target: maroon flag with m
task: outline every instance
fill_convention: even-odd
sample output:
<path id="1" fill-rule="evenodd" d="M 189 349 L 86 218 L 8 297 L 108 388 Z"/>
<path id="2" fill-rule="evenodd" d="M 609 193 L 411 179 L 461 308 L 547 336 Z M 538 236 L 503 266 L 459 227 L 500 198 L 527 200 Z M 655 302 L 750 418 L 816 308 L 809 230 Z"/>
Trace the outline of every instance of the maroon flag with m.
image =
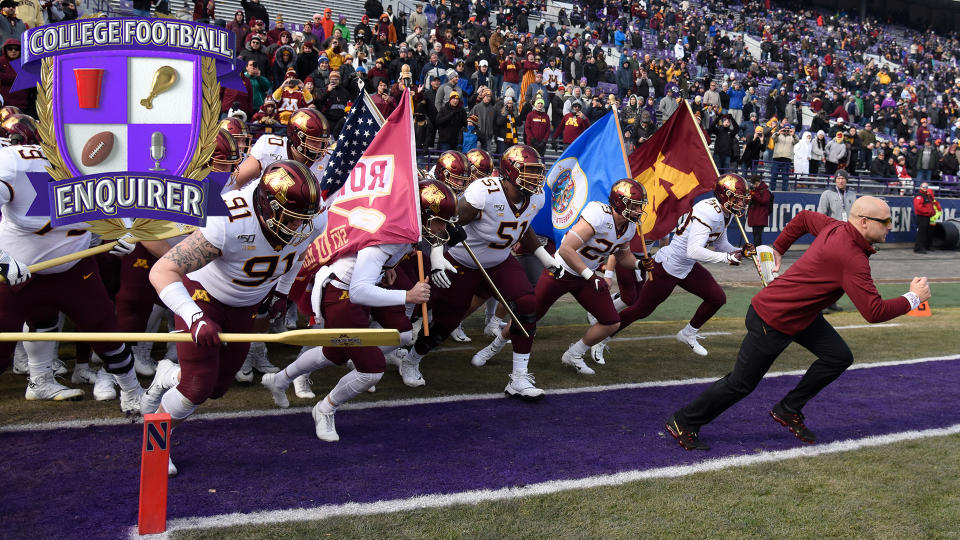
<path id="1" fill-rule="evenodd" d="M 687 102 L 683 101 L 681 105 L 668 120 L 646 141 L 640 144 L 628 158 L 633 177 L 645 186 L 648 198 L 646 213 L 641 221 L 643 234 L 646 240 L 657 240 L 669 234 L 675 227 L 679 218 L 691 210 L 695 197 L 713 189 L 719 174 L 708 148 L 708 143 Z"/>

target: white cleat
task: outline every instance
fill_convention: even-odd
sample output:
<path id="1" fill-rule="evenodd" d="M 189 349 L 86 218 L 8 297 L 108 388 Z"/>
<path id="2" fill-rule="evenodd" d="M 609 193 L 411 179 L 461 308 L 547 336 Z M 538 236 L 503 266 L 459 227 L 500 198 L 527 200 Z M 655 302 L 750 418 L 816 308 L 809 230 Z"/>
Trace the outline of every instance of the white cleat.
<path id="1" fill-rule="evenodd" d="M 172 461 L 172 458 L 168 458 L 168 477 L 171 478 L 177 476 L 178 472 L 177 468 Z"/>
<path id="2" fill-rule="evenodd" d="M 503 327 L 502 320 L 496 317 L 492 317 L 485 325 L 484 330 L 484 335 L 491 338 L 496 338 L 497 335 L 499 335 Z"/>
<path id="3" fill-rule="evenodd" d="M 419 364 L 415 364 L 404 359 L 401 363 L 399 370 L 403 383 L 409 387 L 421 387 L 425 385 L 425 381 L 419 368 Z"/>
<path id="4" fill-rule="evenodd" d="M 263 343 L 254 343 L 250 348 L 248 355 L 252 368 L 261 373 L 274 373 L 279 372 L 280 369 L 269 361 L 267 354 L 267 346 Z"/>
<path id="5" fill-rule="evenodd" d="M 235 375 L 235 381 L 242 383 L 249 383 L 253 381 L 254 377 L 254 372 L 251 360 L 248 354 L 248 356 L 241 368 Z"/>
<path id="6" fill-rule="evenodd" d="M 409 352 L 407 349 L 402 348 L 398 348 L 384 356 L 387 365 L 395 366 L 399 368 L 403 359 L 406 357 Z"/>
<path id="7" fill-rule="evenodd" d="M 296 304 L 291 302 L 286 313 L 285 318 L 285 326 L 287 330 L 295 330 L 298 326 L 298 313 Z"/>
<path id="8" fill-rule="evenodd" d="M 681 331 L 677 333 L 676 339 L 680 342 L 688 345 L 696 355 L 707 356 L 708 352 L 697 340 L 702 338 L 701 337 L 698 332 L 692 335 L 685 334 L 682 329 Z"/>
<path id="9" fill-rule="evenodd" d="M 605 363 L 605 352 L 610 349 L 607 344 L 610 338 L 607 338 L 600 342 L 590 347 L 590 351 L 591 357 L 595 363 L 602 365 L 606 364 Z"/>
<path id="10" fill-rule="evenodd" d="M 261 380 L 261 384 L 271 392 L 273 400 L 277 406 L 284 409 L 289 407 L 290 403 L 286 393 L 287 386 L 279 384 L 276 380 L 276 374 L 272 373 L 267 373 L 262 376 Z"/>
<path id="11" fill-rule="evenodd" d="M 140 414 L 144 394 L 145 396 L 145 391 L 138 385 L 135 390 L 129 391 L 120 390 L 120 406 L 122 412 L 129 415 L 136 414 Z"/>
<path id="12" fill-rule="evenodd" d="M 495 346 L 496 340 L 479 351 L 472 357 L 471 364 L 476 367 L 482 367 L 491 359 L 502 350 L 503 345 L 506 345 L 507 342 L 500 346 Z"/>
<path id="13" fill-rule="evenodd" d="M 376 386 L 372 386 L 366 390 L 368 391 L 366 392 L 371 393 L 375 393 L 376 391 Z"/>
<path id="14" fill-rule="evenodd" d="M 176 372 L 180 367 L 167 358 L 159 362 L 154 378 L 151 384 L 143 395 L 140 407 L 141 411 L 145 414 L 155 413 L 159 409 L 162 396 L 171 388 L 175 385 L 177 379 Z"/>
<path id="15" fill-rule="evenodd" d="M 293 381 L 294 390 L 297 397 L 303 399 L 312 399 L 316 397 L 315 393 L 312 391 L 311 386 L 312 382 L 309 378 L 308 373 L 295 378 Z"/>
<path id="16" fill-rule="evenodd" d="M 320 411 L 320 405 L 322 402 L 316 405 L 312 411 L 312 416 L 315 423 L 315 432 L 318 439 L 328 442 L 336 442 L 340 439 L 335 426 L 335 412 L 327 413 Z"/>
<path id="17" fill-rule="evenodd" d="M 145 345 L 135 345 L 132 347 L 134 359 L 134 367 L 137 374 L 143 376 L 154 376 L 156 372 L 157 362 L 151 357 L 152 347 L 152 342 Z"/>
<path id="18" fill-rule="evenodd" d="M 544 390 L 534 387 L 535 380 L 532 374 L 527 372 L 515 372 L 510 375 L 510 381 L 505 388 L 505 394 L 509 397 L 513 397 L 532 402 L 541 400 L 544 396 Z"/>
<path id="19" fill-rule="evenodd" d="M 586 313 L 588 322 L 591 326 L 598 324 L 598 320 L 591 312 L 587 311 Z"/>
<path id="20" fill-rule="evenodd" d="M 584 363 L 582 354 L 577 354 L 568 349 L 568 350 L 564 352 L 561 359 L 562 363 L 575 368 L 580 375 L 594 375 L 595 371 Z"/>
<path id="21" fill-rule="evenodd" d="M 93 396 L 96 401 L 106 401 L 116 399 L 118 396 L 116 388 L 116 379 L 102 368 L 97 373 L 97 375 L 93 390 Z"/>
<path id="22" fill-rule="evenodd" d="M 466 335 L 461 325 L 455 329 L 450 333 L 451 338 L 455 341 L 464 343 L 472 341 L 470 337 Z"/>
<path id="23" fill-rule="evenodd" d="M 60 358 L 56 358 L 53 363 L 53 369 L 54 375 L 59 376 L 63 376 L 70 372 L 69 371 L 64 362 Z"/>
<path id="24" fill-rule="evenodd" d="M 20 375 L 29 375 L 28 356 L 22 343 L 17 343 L 15 350 L 13 364 L 13 373 Z"/>
<path id="25" fill-rule="evenodd" d="M 74 389 L 65 386 L 56 381 L 53 373 L 49 373 L 29 379 L 25 394 L 25 400 L 77 401 L 82 399 L 84 395 L 84 391 L 80 389 Z"/>
<path id="26" fill-rule="evenodd" d="M 97 372 L 89 367 L 89 364 L 76 364 L 71 377 L 71 382 L 74 384 L 95 384 L 97 379 Z"/>

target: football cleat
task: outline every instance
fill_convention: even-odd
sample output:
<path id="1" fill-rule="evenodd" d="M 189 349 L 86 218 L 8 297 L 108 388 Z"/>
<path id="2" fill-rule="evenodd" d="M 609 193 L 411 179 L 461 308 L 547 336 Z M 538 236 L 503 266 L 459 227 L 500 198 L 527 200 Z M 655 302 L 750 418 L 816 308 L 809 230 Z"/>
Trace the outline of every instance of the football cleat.
<path id="1" fill-rule="evenodd" d="M 459 342 L 464 342 L 464 343 L 472 341 L 470 337 L 466 335 L 461 325 L 452 331 L 450 335 L 453 340 Z"/>
<path id="2" fill-rule="evenodd" d="M 339 441 L 339 436 L 336 430 L 335 423 L 335 412 L 325 413 L 319 410 L 322 401 L 312 408 L 312 416 L 315 423 L 315 432 L 318 439 L 328 442 L 335 442 Z"/>
<path id="3" fill-rule="evenodd" d="M 561 359 L 562 363 L 575 368 L 580 375 L 593 375 L 596 373 L 593 369 L 586 365 L 581 354 L 577 354 L 569 349 L 564 352 Z"/>
<path id="4" fill-rule="evenodd" d="M 47 373 L 30 379 L 26 389 L 25 398 L 27 400 L 75 401 L 82 400 L 84 395 L 84 391 L 80 389 L 74 389 L 65 386 L 56 381 L 53 373 Z"/>
<path id="5" fill-rule="evenodd" d="M 404 384 L 409 387 L 420 387 L 425 386 L 425 381 L 419 368 L 419 363 L 410 362 L 405 359 L 403 359 L 400 364 L 399 371 Z"/>
<path id="6" fill-rule="evenodd" d="M 135 370 L 138 375 L 151 377 L 156 374 L 157 362 L 151 356 L 153 342 L 148 342 L 143 345 L 133 345 L 132 348 L 134 359 L 134 366 Z"/>
<path id="7" fill-rule="evenodd" d="M 267 348 L 265 343 L 256 343 L 251 346 L 249 356 L 251 359 L 253 369 L 263 374 L 270 373 L 277 373 L 280 369 L 269 361 Z"/>
<path id="8" fill-rule="evenodd" d="M 261 380 L 261 384 L 271 392 L 273 400 L 277 406 L 284 409 L 289 407 L 290 403 L 286 393 L 287 385 L 280 385 L 276 379 L 276 373 L 267 373 L 262 376 Z"/>
<path id="9" fill-rule="evenodd" d="M 492 338 L 496 338 L 500 333 L 502 329 L 505 325 L 502 319 L 498 318 L 500 317 L 492 316 L 486 324 L 484 328 L 484 335 Z"/>
<path id="10" fill-rule="evenodd" d="M 668 420 L 665 426 L 667 430 L 685 450 L 709 450 L 710 446 L 699 440 L 698 432 L 681 425 L 677 421 L 674 414 Z"/>
<path id="11" fill-rule="evenodd" d="M 116 379 L 102 368 L 97 373 L 97 377 L 94 384 L 93 393 L 94 399 L 97 401 L 106 401 L 115 399 L 118 397 L 116 387 Z"/>
<path id="12" fill-rule="evenodd" d="M 20 375 L 29 375 L 28 356 L 21 341 L 16 346 L 14 355 L 13 366 L 13 373 Z"/>
<path id="13" fill-rule="evenodd" d="M 162 397 L 165 392 L 176 385 L 178 381 L 177 374 L 179 370 L 179 366 L 167 358 L 159 362 L 154 378 L 151 384 L 147 389 L 142 398 L 140 408 L 144 414 L 149 414 L 154 413 L 159 409 Z"/>
<path id="14" fill-rule="evenodd" d="M 503 346 L 509 342 L 504 342 L 503 344 L 498 346 L 496 339 L 474 355 L 471 360 L 471 364 L 476 367 L 482 367 L 491 359 L 502 350 Z"/>
<path id="15" fill-rule="evenodd" d="M 312 391 L 311 386 L 312 382 L 307 374 L 296 377 L 293 382 L 296 397 L 303 399 L 312 399 L 316 397 L 315 393 Z"/>
<path id="16" fill-rule="evenodd" d="M 88 363 L 77 363 L 71 377 L 71 382 L 74 384 L 95 384 L 97 379 L 97 371 L 90 368 Z"/>
<path id="17" fill-rule="evenodd" d="M 288 307 L 287 311 L 285 315 L 284 320 L 286 330 L 295 330 L 298 326 L 298 316 L 297 305 L 295 302 L 291 302 Z"/>
<path id="18" fill-rule="evenodd" d="M 168 477 L 171 478 L 177 476 L 178 472 L 177 468 L 172 461 L 172 460 L 173 459 L 168 457 Z"/>
<path id="19" fill-rule="evenodd" d="M 63 376 L 70 372 L 69 371 L 64 362 L 60 358 L 56 358 L 53 363 L 52 367 L 54 375 L 59 376 Z"/>
<path id="20" fill-rule="evenodd" d="M 385 355 L 386 364 L 399 368 L 403 359 L 406 357 L 409 352 L 407 349 L 401 347 L 396 349 Z"/>
<path id="21" fill-rule="evenodd" d="M 513 397 L 527 401 L 533 402 L 541 400 L 544 396 L 544 390 L 535 387 L 535 380 L 532 373 L 524 372 L 515 372 L 510 374 L 510 381 L 505 388 L 505 394 L 510 397 Z"/>
<path id="22" fill-rule="evenodd" d="M 708 352 L 697 340 L 702 338 L 698 333 L 690 335 L 681 330 L 677 334 L 676 339 L 680 342 L 688 345 L 696 355 L 707 356 Z"/>
<path id="23" fill-rule="evenodd" d="M 606 364 L 605 363 L 605 352 L 609 350 L 608 343 L 610 339 L 609 337 L 601 341 L 601 342 L 591 346 L 590 351 L 591 357 L 595 363 L 602 365 Z"/>
<path id="24" fill-rule="evenodd" d="M 120 403 L 121 411 L 127 414 L 140 414 L 143 396 L 145 395 L 145 391 L 138 384 L 135 390 L 125 391 L 121 389 L 120 394 Z"/>
<path id="25" fill-rule="evenodd" d="M 799 439 L 803 442 L 808 444 L 812 444 L 816 442 L 816 436 L 810 429 L 805 426 L 804 419 L 804 415 L 800 412 L 790 412 L 783 406 L 782 402 L 778 402 L 770 412 L 770 416 L 777 422 L 786 427 Z"/>

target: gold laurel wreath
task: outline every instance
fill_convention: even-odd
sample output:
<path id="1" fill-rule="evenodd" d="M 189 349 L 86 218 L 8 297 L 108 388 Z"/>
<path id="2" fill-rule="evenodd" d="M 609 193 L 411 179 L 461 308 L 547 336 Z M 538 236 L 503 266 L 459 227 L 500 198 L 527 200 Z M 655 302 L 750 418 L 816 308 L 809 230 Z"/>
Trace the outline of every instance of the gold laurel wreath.
<path id="1" fill-rule="evenodd" d="M 192 158 L 183 176 L 196 180 L 203 180 L 210 171 L 210 159 L 215 148 L 220 108 L 220 85 L 217 79 L 215 60 L 204 56 L 201 60 L 202 106 L 198 142 Z M 51 165 L 45 169 L 55 181 L 73 178 L 57 145 L 54 129 L 52 97 L 53 91 L 53 58 L 44 58 L 42 62 L 41 81 L 37 86 L 37 106 L 42 150 Z M 169 221 L 137 218 L 128 229 L 123 220 L 114 218 L 88 222 L 88 231 L 110 240 L 119 238 L 129 233 L 139 240 L 156 240 L 191 232 L 197 228 Z M 82 18 L 102 17 L 103 13 L 86 15 Z"/>

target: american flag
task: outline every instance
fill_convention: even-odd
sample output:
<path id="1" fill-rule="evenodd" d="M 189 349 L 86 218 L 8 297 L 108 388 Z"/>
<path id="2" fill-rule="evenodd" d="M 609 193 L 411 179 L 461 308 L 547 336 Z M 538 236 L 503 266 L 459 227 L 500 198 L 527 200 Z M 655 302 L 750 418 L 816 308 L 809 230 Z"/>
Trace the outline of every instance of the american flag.
<path id="1" fill-rule="evenodd" d="M 361 90 L 345 120 L 340 133 L 332 148 L 329 160 L 323 168 L 323 175 L 320 182 L 322 195 L 325 200 L 329 194 L 337 192 L 349 177 L 350 173 L 385 121 L 365 90 Z"/>

